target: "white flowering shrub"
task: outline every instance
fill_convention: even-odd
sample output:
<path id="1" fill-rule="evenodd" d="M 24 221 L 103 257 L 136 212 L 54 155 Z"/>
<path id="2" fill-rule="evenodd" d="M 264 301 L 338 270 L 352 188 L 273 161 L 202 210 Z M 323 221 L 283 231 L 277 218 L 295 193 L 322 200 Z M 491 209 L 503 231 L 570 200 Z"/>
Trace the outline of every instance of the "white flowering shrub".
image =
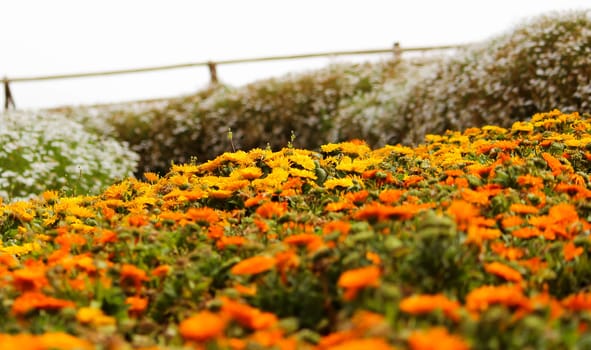
<path id="1" fill-rule="evenodd" d="M 46 190 L 57 190 L 80 194 L 98 193 L 104 187 L 111 184 L 117 179 L 123 179 L 133 174 L 139 157 L 124 144 L 111 138 L 94 134 L 85 129 L 81 124 L 56 113 L 26 112 L 0 112 L 0 195 L 5 201 L 29 198 L 39 194 Z"/>
<path id="2" fill-rule="evenodd" d="M 591 105 L 591 11 L 579 11 L 552 14 L 532 19 L 522 24 L 505 34 L 482 43 L 472 46 L 437 64 L 427 77 L 414 81 L 401 98 L 398 91 L 393 91 L 392 96 L 397 102 L 384 105 L 378 118 L 380 127 L 386 137 L 384 142 L 391 143 L 401 142 L 410 144 L 422 142 L 426 133 L 441 133 L 448 129 L 457 130 L 489 124 L 509 127 L 513 122 L 524 119 L 538 112 L 559 109 L 565 112 L 575 111 L 589 112 Z"/>

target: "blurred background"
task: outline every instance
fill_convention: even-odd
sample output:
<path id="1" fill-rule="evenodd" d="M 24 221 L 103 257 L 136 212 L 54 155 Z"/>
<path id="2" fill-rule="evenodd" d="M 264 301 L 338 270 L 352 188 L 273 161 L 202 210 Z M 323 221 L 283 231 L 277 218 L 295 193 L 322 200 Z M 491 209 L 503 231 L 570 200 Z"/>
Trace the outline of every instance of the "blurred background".
<path id="1" fill-rule="evenodd" d="M 267 0 L 241 1 L 235 0 L 199 1 L 174 0 L 165 2 L 140 0 L 85 2 L 70 0 L 22 0 L 3 3 L 0 24 L 0 77 L 13 78 L 135 68 L 183 63 L 348 50 L 388 49 L 397 41 L 404 47 L 461 44 L 480 41 L 507 31 L 525 19 L 556 10 L 585 9 L 589 0 L 449 1 L 426 0 L 402 2 L 376 0 L 352 1 L 322 0 L 275 1 Z M 183 69 L 103 77 L 12 83 L 11 88 L 17 108 L 42 108 L 59 106 L 118 102 L 187 95 L 206 87 L 210 81 L 207 66 Z M 218 77 L 222 83 L 237 86 L 268 77 L 320 68 L 331 63 L 390 59 L 390 54 L 367 56 L 348 56 L 224 65 L 218 67 Z"/>

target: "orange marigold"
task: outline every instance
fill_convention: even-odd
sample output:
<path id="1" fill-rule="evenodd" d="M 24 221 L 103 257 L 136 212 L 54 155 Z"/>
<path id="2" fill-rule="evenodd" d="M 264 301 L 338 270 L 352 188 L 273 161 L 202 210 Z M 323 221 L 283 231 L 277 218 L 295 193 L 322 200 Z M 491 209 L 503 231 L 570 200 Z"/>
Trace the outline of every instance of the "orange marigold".
<path id="1" fill-rule="evenodd" d="M 168 265 L 164 264 L 152 269 L 151 273 L 153 276 L 160 277 L 164 277 L 169 273 L 171 269 L 170 265 Z"/>
<path id="2" fill-rule="evenodd" d="M 454 200 L 446 211 L 454 217 L 457 224 L 460 229 L 465 230 L 467 227 L 469 222 L 480 215 L 480 210 L 471 204 L 465 201 L 461 200 Z"/>
<path id="3" fill-rule="evenodd" d="M 271 269 L 275 266 L 276 262 L 275 258 L 271 257 L 263 256 L 256 256 L 241 261 L 232 267 L 231 273 L 237 275 L 251 275 L 256 274 L 267 271 Z"/>
<path id="4" fill-rule="evenodd" d="M 132 283 L 137 290 L 141 289 L 143 281 L 147 281 L 148 279 L 146 271 L 142 270 L 135 266 L 130 264 L 125 264 L 121 267 L 120 274 L 120 278 L 121 284 Z"/>
<path id="5" fill-rule="evenodd" d="M 456 321 L 460 318 L 457 312 L 461 306 L 457 301 L 453 301 L 441 294 L 431 295 L 423 294 L 421 295 L 413 295 L 402 300 L 399 305 L 400 309 L 404 312 L 411 314 L 423 314 L 432 312 L 436 310 L 442 310 L 446 316 Z"/>
<path id="6" fill-rule="evenodd" d="M 364 338 L 360 339 L 353 339 L 347 340 L 337 345 L 331 346 L 324 349 L 330 350 L 380 350 L 394 350 L 395 348 L 393 347 L 382 338 Z"/>
<path id="7" fill-rule="evenodd" d="M 287 202 L 266 202 L 261 205 L 257 208 L 256 212 L 260 217 L 269 219 L 282 216 L 287 210 Z"/>
<path id="8" fill-rule="evenodd" d="M 514 213 L 521 214 L 537 214 L 539 210 L 536 207 L 529 205 L 518 203 L 513 203 L 508 209 Z"/>
<path id="9" fill-rule="evenodd" d="M 244 304 L 226 297 L 221 297 L 222 307 L 221 311 L 224 315 L 229 317 L 244 326 L 254 330 L 261 330 L 270 328 L 278 322 L 277 316 L 269 312 L 265 312 L 246 304 Z"/>
<path id="10" fill-rule="evenodd" d="M 148 304 L 148 299 L 146 298 L 135 296 L 131 296 L 133 297 L 127 297 L 125 301 L 125 303 L 129 306 L 128 311 L 131 313 L 135 314 L 143 312 L 147 308 Z"/>
<path id="11" fill-rule="evenodd" d="M 511 234 L 515 237 L 524 239 L 538 237 L 542 235 L 542 233 L 539 229 L 532 227 L 525 227 L 512 231 Z"/>
<path id="12" fill-rule="evenodd" d="M 379 267 L 373 265 L 365 267 L 349 270 L 342 273 L 338 281 L 338 286 L 347 289 L 345 293 L 345 299 L 348 300 L 354 299 L 359 289 L 366 287 L 378 287 L 381 274 Z"/>
<path id="13" fill-rule="evenodd" d="M 187 210 L 186 215 L 187 218 L 194 221 L 198 223 L 213 224 L 220 220 L 219 216 L 215 210 L 211 208 L 207 207 L 201 208 L 191 208 Z"/>
<path id="14" fill-rule="evenodd" d="M 491 262 L 493 263 L 488 263 L 484 265 L 485 271 L 487 272 L 505 279 L 509 281 L 518 283 L 522 281 L 522 276 L 520 272 L 506 265 L 499 262 Z"/>
<path id="15" fill-rule="evenodd" d="M 283 242 L 291 245 L 302 246 L 306 246 L 310 250 L 314 250 L 322 245 L 323 241 L 321 237 L 315 234 L 309 233 L 303 233 L 301 234 L 297 234 L 286 237 Z"/>
<path id="16" fill-rule="evenodd" d="M 12 313 L 16 315 L 23 315 L 30 311 L 35 309 L 54 310 L 75 306 L 74 302 L 50 297 L 38 292 L 26 292 L 14 300 L 12 307 Z"/>
<path id="17" fill-rule="evenodd" d="M 563 166 L 559 160 L 550 154 L 546 152 L 545 152 L 541 154 L 544 160 L 545 160 L 547 164 L 550 168 L 552 172 L 552 174 L 556 176 L 562 172 Z"/>
<path id="18" fill-rule="evenodd" d="M 525 253 L 523 249 L 514 247 L 507 247 L 501 242 L 495 242 L 490 245 L 491 250 L 503 258 L 510 260 L 515 260 L 519 259 L 524 256 Z"/>
<path id="19" fill-rule="evenodd" d="M 379 200 L 384 203 L 388 204 L 392 204 L 400 199 L 405 192 L 405 191 L 397 189 L 386 189 L 388 190 L 383 190 L 379 195 Z"/>
<path id="20" fill-rule="evenodd" d="M 512 307 L 518 307 L 526 309 L 530 309 L 530 302 L 519 287 L 514 285 L 488 286 L 484 285 L 471 291 L 466 297 L 466 308 L 472 312 L 478 312 L 485 311 L 491 304 L 500 304 Z"/>
<path id="21" fill-rule="evenodd" d="M 585 293 L 581 292 L 576 294 L 570 295 L 561 301 L 561 304 L 566 308 L 575 311 L 582 311 L 587 310 L 587 311 L 591 310 L 591 293 Z"/>
<path id="22" fill-rule="evenodd" d="M 41 349 L 50 349 L 73 350 L 90 350 L 95 348 L 91 343 L 87 341 L 62 332 L 50 332 L 39 335 L 37 339 Z"/>
<path id="23" fill-rule="evenodd" d="M 440 327 L 436 327 L 425 331 L 413 331 L 408 338 L 408 342 L 412 350 L 467 350 L 470 348 L 467 342 L 458 336 L 454 335 L 448 333 L 447 329 Z"/>
<path id="24" fill-rule="evenodd" d="M 220 337 L 224 332 L 226 323 L 222 316 L 206 311 L 202 311 L 184 320 L 179 325 L 179 332 L 184 339 L 190 341 L 203 342 Z"/>
<path id="25" fill-rule="evenodd" d="M 49 284 L 49 283 L 46 277 L 46 267 L 41 264 L 36 264 L 31 266 L 27 266 L 24 268 L 17 270 L 12 273 L 13 281 L 13 286 L 22 292 L 29 291 L 38 291 L 43 287 Z"/>
<path id="26" fill-rule="evenodd" d="M 563 254 L 564 256 L 566 261 L 570 261 L 584 253 L 584 249 L 581 247 L 576 247 L 576 245 L 571 241 L 570 241 L 564 245 L 563 250 Z"/>

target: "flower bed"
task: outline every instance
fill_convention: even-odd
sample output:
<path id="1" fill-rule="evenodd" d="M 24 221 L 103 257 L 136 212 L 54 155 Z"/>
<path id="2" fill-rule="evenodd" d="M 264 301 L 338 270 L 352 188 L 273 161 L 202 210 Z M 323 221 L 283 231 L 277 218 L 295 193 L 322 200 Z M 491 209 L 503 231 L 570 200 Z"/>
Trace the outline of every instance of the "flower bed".
<path id="1" fill-rule="evenodd" d="M 591 118 L 556 111 L 534 115 L 529 122 L 517 122 L 509 129 L 492 126 L 431 136 L 419 147 L 387 146 L 373 151 L 360 140 L 322 146 L 319 152 L 288 147 L 276 152 L 260 149 L 228 153 L 203 164 L 173 165 L 167 176 L 145 173 L 145 181 L 130 179 L 113 185 L 97 196 L 62 197 L 48 190 L 40 200 L 0 205 L 0 301 L 0 343 L 11 348 L 91 348 L 95 345 L 157 349 L 187 347 L 245 349 L 461 349 L 586 348 L 591 341 L 589 328 L 591 303 L 589 250 L 590 214 Z"/>

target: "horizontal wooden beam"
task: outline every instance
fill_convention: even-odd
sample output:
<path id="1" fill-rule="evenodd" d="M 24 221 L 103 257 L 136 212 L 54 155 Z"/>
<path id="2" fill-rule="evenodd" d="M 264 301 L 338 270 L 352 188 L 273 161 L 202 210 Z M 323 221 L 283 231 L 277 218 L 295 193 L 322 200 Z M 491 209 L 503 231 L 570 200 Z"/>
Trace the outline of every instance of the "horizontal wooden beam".
<path id="1" fill-rule="evenodd" d="M 390 48 L 388 49 L 361 50 L 353 51 L 341 51 L 279 56 L 274 56 L 213 61 L 194 62 L 170 65 L 155 66 L 149 67 L 116 70 L 92 72 L 54 75 L 6 78 L 4 79 L 11 83 L 26 82 L 66 79 L 94 77 L 136 73 L 178 69 L 201 66 L 204 66 L 213 67 L 211 66 L 270 61 L 301 59 L 323 57 L 353 55 L 365 55 L 391 53 L 394 51 Z M 397 52 L 414 52 L 457 49 L 467 45 L 445 45 L 443 46 L 417 47 L 399 47 Z"/>

